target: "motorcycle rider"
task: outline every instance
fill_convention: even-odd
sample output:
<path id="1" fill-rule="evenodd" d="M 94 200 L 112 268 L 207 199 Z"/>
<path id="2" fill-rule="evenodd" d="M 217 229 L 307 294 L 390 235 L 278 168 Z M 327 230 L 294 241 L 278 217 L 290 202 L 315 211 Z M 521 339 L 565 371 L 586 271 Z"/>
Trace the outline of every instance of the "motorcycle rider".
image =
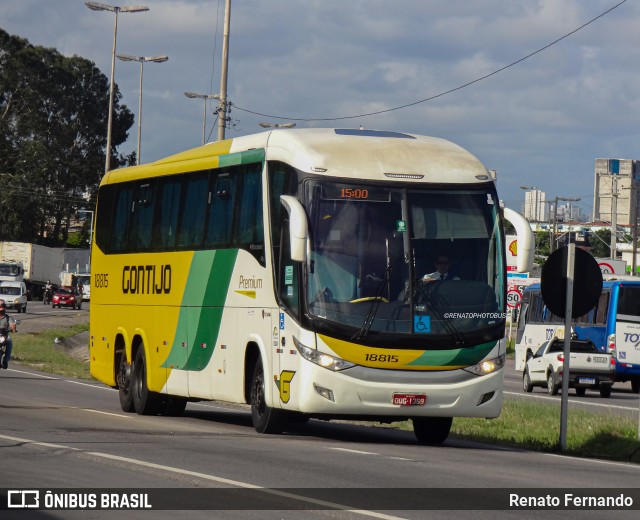
<path id="1" fill-rule="evenodd" d="M 50 281 L 48 279 L 45 288 L 43 300 L 43 303 L 46 304 L 50 303 L 52 299 L 53 293 L 53 287 Z"/>
<path id="2" fill-rule="evenodd" d="M 0 330 L 4 329 L 8 332 L 16 333 L 16 322 L 14 318 L 6 314 L 6 302 L 0 298 Z M 8 363 L 11 357 L 12 345 L 12 340 L 9 334 L 7 334 L 6 347 L 6 351 L 0 367 L 6 369 L 8 368 Z"/>

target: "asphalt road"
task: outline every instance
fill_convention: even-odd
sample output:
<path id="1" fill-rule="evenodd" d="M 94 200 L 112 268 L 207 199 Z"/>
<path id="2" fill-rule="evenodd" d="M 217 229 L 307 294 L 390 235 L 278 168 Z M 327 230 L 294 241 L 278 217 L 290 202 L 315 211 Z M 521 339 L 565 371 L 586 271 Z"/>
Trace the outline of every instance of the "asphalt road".
<path id="1" fill-rule="evenodd" d="M 418 498 L 435 504 L 442 497 L 448 509 L 466 509 L 453 517 L 485 519 L 540 516 L 541 511 L 484 511 L 479 504 L 496 488 L 506 508 L 510 492 L 522 493 L 522 488 L 553 488 L 552 493 L 603 487 L 617 493 L 640 484 L 640 466 L 544 454 L 452 440 L 439 447 L 419 446 L 411 432 L 313 420 L 282 435 L 258 435 L 253 429 L 247 407 L 229 407 L 214 403 L 190 403 L 183 418 L 145 417 L 121 412 L 116 392 L 100 384 L 47 375 L 15 365 L 0 376 L 0 487 L 11 485 L 12 489 L 49 489 L 68 488 L 75 492 L 98 488 L 125 488 L 141 492 L 148 488 L 163 488 L 162 496 L 176 502 L 190 490 L 200 490 L 189 510 L 203 500 L 211 511 L 190 511 L 179 515 L 186 518 L 452 518 L 451 511 L 406 510 Z M 86 513 L 67 511 L 28 512 L 12 511 L 10 516 L 0 511 L 1 518 L 115 518 L 119 511 L 93 511 Z M 637 511 L 561 511 L 553 509 L 544 512 L 545 518 L 637 518 Z M 220 511 L 220 488 L 248 493 L 244 498 L 233 500 L 230 510 Z M 124 518 L 176 518 L 176 511 L 158 510 L 150 512 L 125 512 Z M 323 507 L 336 509 L 317 510 L 316 496 L 322 492 Z M 358 487 L 355 498 L 344 492 Z M 640 490 L 636 490 L 636 503 L 640 505 Z M 309 510 L 290 510 L 298 506 Z"/>
<path id="2" fill-rule="evenodd" d="M 154 499 L 180 504 L 180 513 L 165 508 L 148 511 L 0 511 L 0 518 L 48 519 L 175 518 L 293 518 L 437 518 L 537 518 L 544 513 L 545 519 L 602 518 L 637 518 L 637 511 L 564 511 L 553 508 L 543 511 L 509 509 L 509 493 L 551 493 L 562 497 L 566 491 L 575 490 L 591 494 L 603 488 L 614 494 L 640 484 L 640 466 L 508 449 L 482 444 L 450 440 L 440 447 L 418 446 L 412 433 L 388 428 L 311 421 L 280 435 L 258 435 L 252 427 L 249 408 L 209 403 L 190 403 L 183 418 L 145 417 L 121 412 L 116 392 L 101 384 L 48 375 L 15 364 L 0 374 L 0 488 L 85 490 L 113 488 L 139 491 L 163 489 Z M 23 315 L 22 332 L 34 331 L 50 319 L 53 324 L 87 320 L 87 307 L 80 311 L 38 308 L 36 304 Z M 509 364 L 505 369 L 506 398 L 551 399 L 542 391 L 524 396 L 518 375 Z M 627 394 L 607 400 L 589 392 L 585 398 L 571 398 L 592 406 L 622 400 L 632 409 L 638 395 Z M 497 510 L 484 510 L 482 504 L 497 489 Z M 417 499 L 432 505 L 410 510 Z M 197 493 L 186 506 L 181 501 L 189 492 Z M 640 507 L 640 490 L 634 488 L 635 504 Z M 437 509 L 440 498 L 449 510 Z M 347 493 L 357 487 L 355 496 Z"/>

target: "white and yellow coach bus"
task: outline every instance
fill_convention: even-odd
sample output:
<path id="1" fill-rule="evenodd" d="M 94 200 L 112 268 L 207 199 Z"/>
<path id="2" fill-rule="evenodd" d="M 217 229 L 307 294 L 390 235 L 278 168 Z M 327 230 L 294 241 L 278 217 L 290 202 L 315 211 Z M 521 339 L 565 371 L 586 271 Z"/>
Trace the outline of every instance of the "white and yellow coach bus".
<path id="1" fill-rule="evenodd" d="M 420 443 L 441 443 L 447 438 L 454 417 L 497 417 L 502 403 L 505 315 L 505 268 L 502 217 L 494 182 L 486 168 L 471 154 L 446 140 L 394 132 L 330 129 L 295 129 L 269 132 L 208 144 L 153 163 L 111 171 L 102 180 L 98 195 L 92 256 L 92 289 L 90 337 L 91 375 L 119 390 L 121 409 L 140 414 L 181 415 L 188 401 L 217 400 L 251 404 L 253 423 L 259 433 L 275 433 L 286 428 L 288 420 L 355 418 L 388 422 L 411 418 Z M 453 280 L 424 280 L 442 254 L 450 260 Z"/>

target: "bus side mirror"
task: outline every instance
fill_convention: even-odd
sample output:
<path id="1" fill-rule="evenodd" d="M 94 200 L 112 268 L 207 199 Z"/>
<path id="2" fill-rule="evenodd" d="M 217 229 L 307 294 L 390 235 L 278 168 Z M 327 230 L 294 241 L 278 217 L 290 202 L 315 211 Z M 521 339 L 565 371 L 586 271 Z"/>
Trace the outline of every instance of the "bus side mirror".
<path id="1" fill-rule="evenodd" d="M 289 215 L 289 230 L 291 251 L 290 253 L 292 261 L 304 262 L 306 259 L 306 247 L 308 235 L 308 224 L 305 211 L 300 202 L 294 197 L 287 195 L 281 195 L 281 201 Z"/>

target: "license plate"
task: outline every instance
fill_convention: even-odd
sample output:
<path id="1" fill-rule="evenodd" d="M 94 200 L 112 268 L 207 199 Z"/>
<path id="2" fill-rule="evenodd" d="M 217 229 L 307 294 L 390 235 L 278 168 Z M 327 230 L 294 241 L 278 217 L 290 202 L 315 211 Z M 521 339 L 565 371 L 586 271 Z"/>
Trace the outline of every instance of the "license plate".
<path id="1" fill-rule="evenodd" d="M 581 377 L 582 378 L 578 378 L 577 382 L 581 384 L 595 384 L 595 378 L 591 378 Z"/>
<path id="2" fill-rule="evenodd" d="M 392 401 L 394 405 L 407 406 L 418 406 L 426 404 L 426 394 L 412 394 L 394 393 Z"/>

